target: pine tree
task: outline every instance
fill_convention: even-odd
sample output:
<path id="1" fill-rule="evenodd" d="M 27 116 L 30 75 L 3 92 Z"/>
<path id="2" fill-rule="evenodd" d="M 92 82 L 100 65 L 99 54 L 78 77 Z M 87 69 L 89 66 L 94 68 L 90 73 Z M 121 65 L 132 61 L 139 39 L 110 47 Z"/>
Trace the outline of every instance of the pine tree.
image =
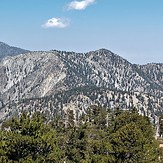
<path id="1" fill-rule="evenodd" d="M 14 118 L 4 125 L 3 126 L 3 131 L 1 131 L 0 144 L 1 144 L 0 149 L 0 155 L 2 158 L 7 160 L 7 162 L 13 161 L 18 162 L 28 162 L 32 161 L 45 162 L 59 162 L 62 158 L 62 153 L 59 147 L 58 147 L 56 135 L 56 131 L 49 126 L 44 123 L 44 119 L 41 115 L 37 113 L 35 114 L 30 118 L 28 114 L 24 112 L 20 118 Z"/>
<path id="2" fill-rule="evenodd" d="M 153 163 L 157 163 L 158 161 L 158 146 L 154 138 L 154 135 L 152 126 L 150 123 L 149 119 L 146 117 L 144 117 L 135 112 L 130 112 L 126 111 L 119 115 L 115 118 L 115 123 L 114 132 L 111 136 L 111 142 L 113 145 L 115 153 L 115 157 L 117 158 L 116 162 L 132 162 Z"/>

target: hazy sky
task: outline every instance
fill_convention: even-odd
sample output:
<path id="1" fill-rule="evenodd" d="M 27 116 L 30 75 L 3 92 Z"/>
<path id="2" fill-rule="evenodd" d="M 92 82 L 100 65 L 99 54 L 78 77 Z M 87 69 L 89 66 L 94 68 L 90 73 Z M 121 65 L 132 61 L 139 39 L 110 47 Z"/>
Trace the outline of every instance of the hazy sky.
<path id="1" fill-rule="evenodd" d="M 49 50 L 54 49 L 72 51 L 81 52 L 85 52 L 102 48 L 106 48 L 134 63 L 144 64 L 150 62 L 159 62 L 163 63 L 163 0 L 79 0 L 74 1 L 72 0 L 0 0 L 0 40 L 8 44 L 31 50 Z"/>

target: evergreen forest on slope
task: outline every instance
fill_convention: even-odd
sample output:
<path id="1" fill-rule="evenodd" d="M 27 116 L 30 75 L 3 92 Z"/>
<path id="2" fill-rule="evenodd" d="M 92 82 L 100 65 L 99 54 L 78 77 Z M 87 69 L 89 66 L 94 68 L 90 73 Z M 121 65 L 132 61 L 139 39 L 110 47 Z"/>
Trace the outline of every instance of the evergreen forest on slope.
<path id="1" fill-rule="evenodd" d="M 37 112 L 30 116 L 27 112 L 23 112 L 21 116 L 12 118 L 4 122 L 1 127 L 0 134 L 0 162 L 7 163 L 13 162 L 16 163 L 20 162 L 42 163 L 42 162 L 49 163 L 58 163 L 62 162 L 71 163 L 140 163 L 157 163 L 162 160 L 161 151 L 163 154 L 163 149 L 159 147 L 158 141 L 154 139 L 154 129 L 150 122 L 149 118 L 145 116 L 139 115 L 135 109 L 129 111 L 125 111 L 117 109 L 113 111 L 105 108 L 96 106 L 95 105 L 89 107 L 86 114 L 84 114 L 78 119 L 75 118 L 73 110 L 69 109 L 65 119 L 59 116 L 53 120 L 47 122 L 47 115 Z"/>

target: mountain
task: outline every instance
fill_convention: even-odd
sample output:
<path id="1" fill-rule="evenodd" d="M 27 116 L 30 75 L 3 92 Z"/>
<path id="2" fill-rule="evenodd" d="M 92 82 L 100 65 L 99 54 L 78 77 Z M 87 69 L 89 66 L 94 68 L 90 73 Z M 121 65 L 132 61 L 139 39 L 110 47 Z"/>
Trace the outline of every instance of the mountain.
<path id="1" fill-rule="evenodd" d="M 162 113 L 163 99 L 163 80 L 162 76 L 163 70 L 163 64 L 158 64 L 136 65 L 131 63 L 119 56 L 106 49 L 101 49 L 99 50 L 93 51 L 86 53 L 79 53 L 53 50 L 48 52 L 41 51 L 28 53 L 4 58 L 0 61 L 0 74 L 1 78 L 0 87 L 0 119 L 3 120 L 11 116 L 19 114 L 24 109 L 29 111 L 32 113 L 37 110 L 44 112 L 49 111 L 50 115 L 57 112 L 63 115 L 68 108 L 74 109 L 74 112 L 84 113 L 84 110 L 88 107 L 93 104 L 105 106 L 105 107 L 115 109 L 119 108 L 126 109 L 137 108 L 140 113 L 151 117 L 151 120 L 157 122 L 158 118 L 158 115 Z"/>
<path id="2" fill-rule="evenodd" d="M 163 88 L 163 64 L 161 63 L 150 63 L 146 65 L 137 65 L 137 68 L 140 69 L 141 72 L 145 74 L 143 75 L 147 77 L 145 78 L 148 78 L 149 81 L 151 81 L 160 87 L 161 91 Z"/>
<path id="3" fill-rule="evenodd" d="M 19 48 L 10 46 L 2 42 L 0 42 L 0 58 L 3 58 L 7 56 L 12 56 L 20 54 L 23 54 L 28 52 L 30 51 Z"/>

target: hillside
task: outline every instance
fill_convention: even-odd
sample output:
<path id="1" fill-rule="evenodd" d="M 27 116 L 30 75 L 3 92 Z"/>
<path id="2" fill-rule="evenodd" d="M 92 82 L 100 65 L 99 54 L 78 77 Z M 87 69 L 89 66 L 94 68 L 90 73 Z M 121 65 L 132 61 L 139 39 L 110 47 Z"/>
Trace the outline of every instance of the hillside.
<path id="1" fill-rule="evenodd" d="M 93 104 L 105 106 L 109 108 L 115 108 L 130 109 L 134 107 L 137 108 L 140 113 L 144 115 L 148 115 L 157 124 L 158 115 L 162 112 L 162 101 L 163 89 L 162 74 L 163 64 L 135 65 L 106 49 L 99 49 L 101 50 L 92 51 L 84 54 L 80 53 L 60 51 L 53 50 L 48 52 L 44 51 L 32 52 L 11 57 L 3 58 L 0 62 L 0 74 L 1 78 L 0 87 L 0 94 L 1 120 L 11 117 L 10 116 L 19 114 L 22 108 L 31 112 L 33 112 L 38 109 L 43 112 L 50 111 L 50 115 L 57 111 L 62 112 L 68 108 L 74 109 L 75 112 L 84 112 L 89 106 Z"/>
<path id="2" fill-rule="evenodd" d="M 7 45 L 6 43 L 0 42 L 0 59 L 5 57 L 8 56 L 14 56 L 19 54 L 23 54 L 28 52 L 30 51 L 19 48 Z"/>

